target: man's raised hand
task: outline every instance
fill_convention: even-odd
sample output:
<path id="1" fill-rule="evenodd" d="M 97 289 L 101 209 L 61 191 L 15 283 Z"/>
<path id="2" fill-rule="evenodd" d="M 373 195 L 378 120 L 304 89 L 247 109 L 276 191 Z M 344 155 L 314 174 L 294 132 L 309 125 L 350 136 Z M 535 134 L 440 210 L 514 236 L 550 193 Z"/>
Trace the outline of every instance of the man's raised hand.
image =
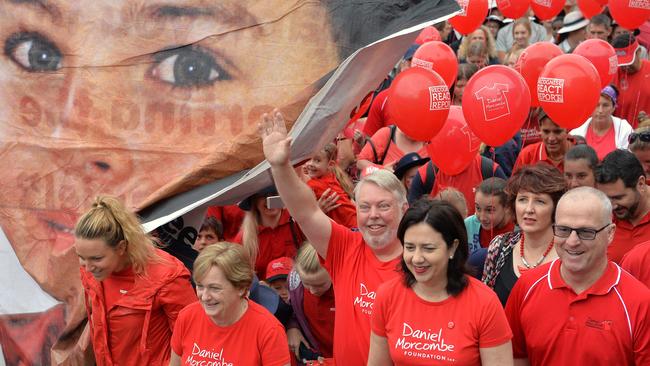
<path id="1" fill-rule="evenodd" d="M 287 163 L 289 160 L 291 137 L 287 136 L 287 132 L 285 122 L 281 113 L 276 108 L 272 112 L 263 114 L 258 125 L 259 132 L 262 139 L 264 156 L 271 165 L 281 165 Z"/>

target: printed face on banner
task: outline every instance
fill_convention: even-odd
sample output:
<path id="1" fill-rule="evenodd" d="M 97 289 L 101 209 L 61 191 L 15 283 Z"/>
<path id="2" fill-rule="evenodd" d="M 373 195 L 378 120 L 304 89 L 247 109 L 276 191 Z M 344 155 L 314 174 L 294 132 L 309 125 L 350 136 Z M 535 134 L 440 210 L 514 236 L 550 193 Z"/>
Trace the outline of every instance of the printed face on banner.
<path id="1" fill-rule="evenodd" d="M 3 50 L 0 66 L 0 139 L 2 207 L 0 223 L 24 266 L 45 288 L 58 288 L 51 270 L 79 274 L 76 266 L 61 266 L 52 262 L 74 263 L 72 230 L 79 215 L 89 207 L 94 197 L 100 193 L 118 196 L 134 209 L 252 166 L 262 158 L 260 150 L 244 156 L 233 148 L 238 143 L 260 145 L 255 138 L 257 118 L 274 107 L 288 107 L 295 118 L 314 91 L 312 85 L 338 65 L 338 50 L 331 37 L 327 10 L 317 3 L 295 8 L 285 2 L 174 0 L 163 3 L 145 0 L 79 1 L 48 0 L 0 2 L 0 38 Z M 236 153 L 241 159 L 227 159 Z M 54 293 L 60 299 L 69 295 Z"/>

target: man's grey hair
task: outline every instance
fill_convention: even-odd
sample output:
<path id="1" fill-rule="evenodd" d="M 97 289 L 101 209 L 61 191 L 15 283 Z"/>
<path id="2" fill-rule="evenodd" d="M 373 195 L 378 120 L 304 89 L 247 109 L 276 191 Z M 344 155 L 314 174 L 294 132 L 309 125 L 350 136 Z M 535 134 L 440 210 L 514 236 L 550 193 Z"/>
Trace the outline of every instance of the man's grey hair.
<path id="1" fill-rule="evenodd" d="M 373 184 L 393 194 L 400 205 L 407 204 L 406 190 L 402 182 L 390 171 L 384 169 L 380 169 L 361 179 L 356 186 L 354 192 L 355 201 L 358 201 L 358 196 L 360 189 L 363 184 Z"/>

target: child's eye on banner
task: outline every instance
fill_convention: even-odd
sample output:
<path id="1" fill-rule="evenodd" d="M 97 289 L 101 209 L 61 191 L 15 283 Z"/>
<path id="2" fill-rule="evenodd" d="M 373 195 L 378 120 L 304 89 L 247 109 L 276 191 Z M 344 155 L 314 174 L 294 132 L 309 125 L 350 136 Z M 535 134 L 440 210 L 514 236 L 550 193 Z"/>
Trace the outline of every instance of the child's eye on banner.
<path id="1" fill-rule="evenodd" d="M 199 46 L 185 46 L 159 52 L 154 55 L 155 64 L 150 72 L 152 76 L 160 80 L 178 87 L 199 87 L 212 85 L 217 81 L 230 80 L 230 75 L 216 62 L 215 58 L 210 52 Z"/>
<path id="2" fill-rule="evenodd" d="M 45 37 L 36 32 L 22 32 L 12 34 L 5 42 L 4 49 L 4 53 L 14 62 L 27 71 L 32 72 L 46 72 L 58 70 L 61 66 L 62 54 L 56 45 Z"/>

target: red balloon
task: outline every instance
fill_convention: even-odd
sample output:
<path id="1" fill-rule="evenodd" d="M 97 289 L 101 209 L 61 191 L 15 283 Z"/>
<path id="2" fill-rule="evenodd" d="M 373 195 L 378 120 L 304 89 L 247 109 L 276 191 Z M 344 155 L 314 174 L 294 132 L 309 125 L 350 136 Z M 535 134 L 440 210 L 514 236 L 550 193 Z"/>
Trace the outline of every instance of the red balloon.
<path id="1" fill-rule="evenodd" d="M 496 0 L 496 4 L 498 8 L 501 12 L 506 18 L 516 19 L 524 16 L 528 10 L 530 6 L 532 0 Z"/>
<path id="2" fill-rule="evenodd" d="M 601 5 L 605 6 L 606 4 L 607 6 L 608 1 L 609 0 L 594 0 Z"/>
<path id="3" fill-rule="evenodd" d="M 441 37 L 439 31 L 435 28 L 432 26 L 428 26 L 424 28 L 423 28 L 419 35 L 418 36 L 415 41 L 415 44 L 421 45 L 427 42 L 436 41 L 441 41 Z"/>
<path id="4" fill-rule="evenodd" d="M 611 14 L 615 21 L 624 28 L 631 30 L 638 28 L 647 20 L 650 18 L 650 2 L 642 0 L 609 0 L 608 6 Z"/>
<path id="5" fill-rule="evenodd" d="M 542 108 L 555 123 L 568 129 L 572 129 L 580 126 L 590 117 L 598 102 L 601 88 L 598 73 L 594 66 L 585 57 L 575 54 L 565 54 L 552 59 L 543 70 L 538 81 L 536 90 Z"/>
<path id="6" fill-rule="evenodd" d="M 607 86 L 613 79 L 617 72 L 618 63 L 615 49 L 608 43 L 599 39 L 589 39 L 579 44 L 573 52 L 575 54 L 580 55 L 586 58 L 594 65 L 599 75 L 601 83 L 601 88 Z"/>
<path id="7" fill-rule="evenodd" d="M 552 59 L 563 54 L 562 50 L 556 45 L 549 42 L 539 42 L 531 45 L 525 49 L 519 57 L 515 66 L 515 70 L 521 74 L 526 82 L 531 93 L 531 106 L 540 106 L 539 101 L 535 92 L 538 78 L 545 65 Z"/>
<path id="8" fill-rule="evenodd" d="M 437 41 L 432 42 L 428 42 L 420 46 L 415 52 L 411 62 L 411 66 L 416 66 L 431 70 L 435 72 L 441 76 L 449 88 L 456 80 L 458 68 L 458 62 L 455 53 L 447 44 Z"/>
<path id="9" fill-rule="evenodd" d="M 453 27 L 453 28 L 464 35 L 471 33 L 481 25 L 486 17 L 488 12 L 488 0 L 456 0 L 461 9 L 461 13 L 453 17 L 449 21 Z"/>
<path id="10" fill-rule="evenodd" d="M 521 127 L 526 120 L 529 112 L 531 102 L 529 89 L 521 75 L 511 68 L 501 65 L 492 65 L 482 69 L 472 76 L 465 87 L 462 102 L 464 116 L 468 124 L 477 137 L 487 144 L 493 146 L 500 146 L 513 137 Z"/>
<path id="11" fill-rule="evenodd" d="M 541 20 L 549 20 L 559 14 L 559 13 L 563 8 L 566 0 L 532 0 L 531 6 L 533 10 L 535 15 Z"/>
<path id="12" fill-rule="evenodd" d="M 433 71 L 417 67 L 413 67 L 399 73 L 391 85 L 387 101 L 389 113 L 398 127 L 407 135 L 414 139 L 421 141 L 428 141 L 439 132 L 444 124 L 449 112 L 450 102 L 449 90 L 440 76 Z"/>
<path id="13" fill-rule="evenodd" d="M 461 107 L 457 106 L 452 106 L 449 112 L 449 116 L 444 125 L 444 129 L 431 140 L 427 148 L 430 157 L 434 164 L 444 173 L 448 175 L 457 175 L 467 168 L 478 152 L 481 142 L 474 134 L 466 123 Z"/>
<path id="14" fill-rule="evenodd" d="M 591 19 L 594 16 L 599 14 L 603 11 L 604 5 L 597 0 L 578 0 L 577 3 L 580 10 L 587 19 Z"/>

